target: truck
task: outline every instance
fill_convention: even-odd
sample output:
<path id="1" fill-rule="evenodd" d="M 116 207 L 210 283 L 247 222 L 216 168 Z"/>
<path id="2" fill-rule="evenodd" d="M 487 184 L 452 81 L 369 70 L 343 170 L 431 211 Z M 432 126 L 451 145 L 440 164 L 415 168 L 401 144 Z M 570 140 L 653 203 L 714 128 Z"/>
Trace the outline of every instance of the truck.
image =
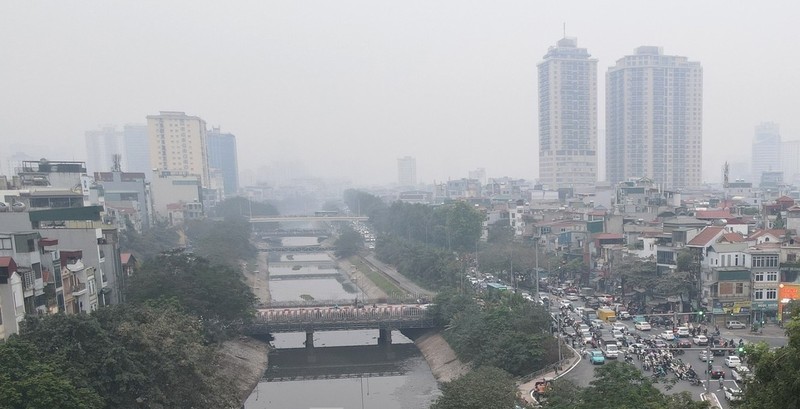
<path id="1" fill-rule="evenodd" d="M 596 311 L 593 309 L 589 308 L 585 308 L 583 311 L 582 317 L 584 322 L 592 322 L 590 321 L 597 318 Z"/>
<path id="2" fill-rule="evenodd" d="M 614 310 L 607 308 L 601 308 L 596 310 L 596 314 L 598 318 L 606 322 L 612 322 L 616 321 L 616 314 Z"/>
<path id="3" fill-rule="evenodd" d="M 580 290 L 579 295 L 584 302 L 588 297 L 590 297 L 594 296 L 594 289 L 590 287 L 582 287 Z"/>

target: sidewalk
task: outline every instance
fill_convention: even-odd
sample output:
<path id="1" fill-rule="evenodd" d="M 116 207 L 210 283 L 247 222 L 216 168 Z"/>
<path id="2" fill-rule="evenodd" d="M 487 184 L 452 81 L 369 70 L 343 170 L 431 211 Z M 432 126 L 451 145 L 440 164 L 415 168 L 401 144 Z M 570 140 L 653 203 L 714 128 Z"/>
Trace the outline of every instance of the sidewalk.
<path id="1" fill-rule="evenodd" d="M 551 381 L 559 378 L 568 373 L 578 365 L 583 357 L 581 356 L 579 351 L 568 345 L 565 346 L 573 352 L 573 358 L 564 361 L 560 370 L 555 370 L 555 369 L 536 375 L 533 379 L 518 386 L 518 391 L 528 403 L 536 403 L 532 396 L 531 396 L 537 382 L 544 380 Z"/>

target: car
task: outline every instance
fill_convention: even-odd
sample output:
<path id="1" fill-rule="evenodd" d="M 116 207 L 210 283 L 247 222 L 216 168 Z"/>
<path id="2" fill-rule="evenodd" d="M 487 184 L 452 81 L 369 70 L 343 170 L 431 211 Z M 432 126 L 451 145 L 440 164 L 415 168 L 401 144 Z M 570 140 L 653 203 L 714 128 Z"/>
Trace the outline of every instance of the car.
<path id="1" fill-rule="evenodd" d="M 735 381 L 740 382 L 744 382 L 753 377 L 751 370 L 747 366 L 741 365 L 731 371 L 732 377 Z"/>
<path id="2" fill-rule="evenodd" d="M 589 352 L 589 356 L 590 362 L 594 365 L 601 365 L 605 363 L 605 357 L 603 353 L 601 351 L 597 350 L 593 350 Z"/>
<path id="3" fill-rule="evenodd" d="M 699 335 L 693 338 L 693 343 L 699 346 L 704 346 L 708 345 L 709 340 L 708 339 L 705 335 Z"/>
<path id="4" fill-rule="evenodd" d="M 614 322 L 612 325 L 612 329 L 615 330 L 617 330 L 623 332 L 628 328 L 623 324 L 619 322 Z"/>
<path id="5" fill-rule="evenodd" d="M 713 366 L 710 371 L 710 375 L 711 379 L 721 379 L 719 378 L 725 379 L 725 370 L 720 366 Z"/>
<path id="6" fill-rule="evenodd" d="M 573 294 L 569 294 L 568 296 L 567 294 L 565 298 L 570 301 L 577 301 L 581 298 L 577 295 Z"/>
<path id="7" fill-rule="evenodd" d="M 617 345 L 615 344 L 606 344 L 604 347 L 604 356 L 608 359 L 617 359 L 619 355 L 619 349 Z"/>
<path id="8" fill-rule="evenodd" d="M 591 321 L 591 324 L 593 328 L 600 329 L 604 328 L 605 326 L 603 321 L 599 319 L 595 319 Z"/>
<path id="9" fill-rule="evenodd" d="M 710 354 L 706 351 L 700 351 L 699 354 L 699 359 L 704 362 L 713 362 L 713 354 Z"/>
<path id="10" fill-rule="evenodd" d="M 747 328 L 745 324 L 739 321 L 727 321 L 725 325 L 726 329 L 742 329 Z"/>
<path id="11" fill-rule="evenodd" d="M 653 345 L 657 348 L 660 349 L 667 348 L 668 346 L 668 345 L 664 340 L 660 339 L 656 339 L 653 341 Z"/>
<path id="12" fill-rule="evenodd" d="M 725 399 L 731 402 L 743 401 L 743 393 L 741 389 L 734 387 L 724 387 Z"/>
<path id="13" fill-rule="evenodd" d="M 649 331 L 652 329 L 651 325 L 647 322 L 636 322 L 635 327 L 635 329 L 642 331 Z"/>
<path id="14" fill-rule="evenodd" d="M 690 332 L 688 328 L 689 327 L 680 326 L 682 327 L 678 327 L 676 331 L 676 334 L 678 337 L 685 338 L 690 336 Z"/>
<path id="15" fill-rule="evenodd" d="M 631 318 L 631 316 L 629 312 L 625 311 L 621 311 L 618 315 L 620 320 L 630 320 Z"/>
<path id="16" fill-rule="evenodd" d="M 668 341 L 673 341 L 675 338 L 675 336 L 673 332 L 671 331 L 665 331 L 659 335 L 663 340 Z"/>
<path id="17" fill-rule="evenodd" d="M 574 328 L 570 327 L 566 327 L 563 329 L 563 333 L 567 336 L 572 337 L 576 337 L 577 335 L 577 333 Z"/>
<path id="18" fill-rule="evenodd" d="M 615 339 L 620 340 L 624 338 L 624 333 L 618 330 L 614 330 L 613 329 L 612 334 Z"/>
<path id="19" fill-rule="evenodd" d="M 729 368 L 734 368 L 741 365 L 742 363 L 739 357 L 735 355 L 730 355 L 725 358 L 725 365 Z"/>
<path id="20" fill-rule="evenodd" d="M 581 334 L 581 338 L 584 343 L 584 344 L 591 343 L 593 340 L 593 336 L 591 332 L 587 331 L 583 331 Z"/>
<path id="21" fill-rule="evenodd" d="M 691 348 L 691 342 L 687 341 L 689 340 L 681 339 L 676 343 L 677 348 Z"/>
<path id="22" fill-rule="evenodd" d="M 591 330 L 590 329 L 589 325 L 581 323 L 578 327 L 578 331 L 582 332 L 587 331 Z"/>

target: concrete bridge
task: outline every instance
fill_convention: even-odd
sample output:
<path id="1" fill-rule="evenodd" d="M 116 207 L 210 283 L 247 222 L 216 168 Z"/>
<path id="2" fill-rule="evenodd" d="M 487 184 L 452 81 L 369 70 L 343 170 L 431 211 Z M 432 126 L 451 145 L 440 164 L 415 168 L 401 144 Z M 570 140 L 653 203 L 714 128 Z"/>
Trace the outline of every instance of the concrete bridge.
<path id="1" fill-rule="evenodd" d="M 277 230 L 257 233 L 263 238 L 266 237 L 268 238 L 273 237 L 328 237 L 330 234 L 330 230 L 326 229 L 281 229 Z"/>
<path id="2" fill-rule="evenodd" d="M 334 251 L 336 247 L 326 246 L 318 246 L 292 246 L 270 247 L 259 247 L 258 250 L 264 252 L 317 252 Z"/>
<path id="3" fill-rule="evenodd" d="M 391 345 L 391 331 L 410 328 L 435 328 L 435 323 L 425 307 L 418 304 L 382 304 L 380 305 L 366 305 L 360 308 L 351 305 L 342 307 L 338 306 L 303 307 L 283 308 L 279 307 L 258 309 L 255 321 L 246 331 L 250 335 L 262 335 L 283 332 L 306 332 L 306 349 L 313 348 L 313 335 L 315 331 L 355 330 L 366 329 L 379 329 L 378 345 Z"/>
<path id="4" fill-rule="evenodd" d="M 263 223 L 286 222 L 330 222 L 353 221 L 367 221 L 370 219 L 366 216 L 336 216 L 332 215 L 328 216 L 319 216 L 300 215 L 296 216 L 266 216 L 252 217 L 249 219 L 251 223 Z"/>

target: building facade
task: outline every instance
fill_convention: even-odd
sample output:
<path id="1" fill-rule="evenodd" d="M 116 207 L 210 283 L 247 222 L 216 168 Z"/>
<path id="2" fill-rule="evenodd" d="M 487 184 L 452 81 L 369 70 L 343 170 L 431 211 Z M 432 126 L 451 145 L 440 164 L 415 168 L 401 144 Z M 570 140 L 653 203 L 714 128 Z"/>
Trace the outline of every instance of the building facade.
<path id="1" fill-rule="evenodd" d="M 398 185 L 406 187 L 411 187 L 416 186 L 417 182 L 416 165 L 416 160 L 414 157 L 407 156 L 397 159 L 398 171 Z"/>
<path id="2" fill-rule="evenodd" d="M 211 168 L 217 169 L 222 172 L 224 194 L 228 197 L 236 195 L 239 188 L 237 149 L 235 135 L 228 133 L 222 133 L 218 127 L 212 129 L 207 133 L 208 147 L 208 161 Z"/>
<path id="3" fill-rule="evenodd" d="M 157 115 L 147 116 L 147 121 L 151 166 L 161 171 L 182 171 L 200 175 L 203 186 L 209 186 L 210 180 L 207 151 L 206 123 L 203 119 L 193 116 L 187 116 L 184 112 L 162 111 Z"/>
<path id="4" fill-rule="evenodd" d="M 88 173 L 94 172 L 111 171 L 113 164 L 113 155 L 122 154 L 123 149 L 122 144 L 122 135 L 118 132 L 114 126 L 103 126 L 100 130 L 85 131 L 85 138 L 87 158 L 86 165 Z"/>
<path id="5" fill-rule="evenodd" d="M 777 172 L 781 170 L 781 139 L 779 125 L 771 122 L 764 122 L 755 127 L 754 139 L 752 144 L 751 159 L 752 177 L 757 181 L 761 180 L 763 173 L 768 172 Z"/>
<path id="6" fill-rule="evenodd" d="M 121 170 L 128 172 L 133 172 L 144 173 L 149 180 L 152 170 L 150 160 L 150 153 L 149 146 L 148 129 L 147 125 L 128 124 L 124 126 L 122 135 L 123 156 Z"/>
<path id="7" fill-rule="evenodd" d="M 550 47 L 542 62 L 538 64 L 539 104 L 539 181 L 548 188 L 553 189 L 562 187 L 585 186 L 593 186 L 597 181 L 597 59 L 592 58 L 586 49 L 577 47 L 577 40 L 573 38 L 562 38 L 554 47 Z"/>
<path id="8" fill-rule="evenodd" d="M 703 71 L 699 62 L 689 61 L 687 57 L 664 55 L 661 47 L 644 46 L 636 48 L 634 55 L 622 57 L 606 74 L 606 171 L 608 181 L 616 183 L 633 178 L 647 177 L 665 188 L 677 188 L 696 187 L 702 185 L 702 135 Z"/>

